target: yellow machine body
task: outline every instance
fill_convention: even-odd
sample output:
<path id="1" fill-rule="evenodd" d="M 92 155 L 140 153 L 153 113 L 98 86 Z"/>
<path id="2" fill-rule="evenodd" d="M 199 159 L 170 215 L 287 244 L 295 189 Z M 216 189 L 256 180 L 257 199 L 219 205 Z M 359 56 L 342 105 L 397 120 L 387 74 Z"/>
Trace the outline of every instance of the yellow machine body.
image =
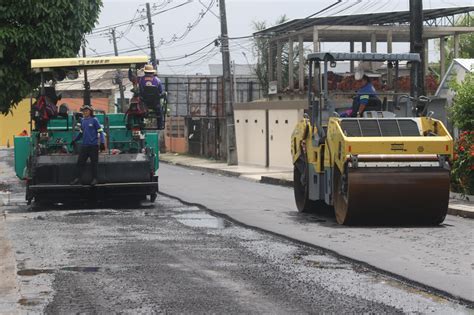
<path id="1" fill-rule="evenodd" d="M 337 221 L 341 224 L 365 224 L 373 222 L 400 223 L 404 222 L 438 224 L 442 222 L 446 214 L 449 197 L 449 167 L 448 162 L 453 156 L 453 139 L 441 121 L 427 117 L 399 118 L 348 118 L 330 117 L 327 124 L 319 132 L 306 116 L 295 128 L 291 140 L 292 159 L 295 166 L 295 196 L 299 211 L 315 210 L 323 206 L 334 206 Z"/>

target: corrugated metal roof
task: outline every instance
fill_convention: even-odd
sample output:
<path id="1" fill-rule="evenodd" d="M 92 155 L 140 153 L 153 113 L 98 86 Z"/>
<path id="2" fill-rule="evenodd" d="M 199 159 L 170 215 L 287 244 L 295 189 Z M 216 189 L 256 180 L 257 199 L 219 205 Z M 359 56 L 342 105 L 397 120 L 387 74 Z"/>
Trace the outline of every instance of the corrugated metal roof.
<path id="1" fill-rule="evenodd" d="M 410 11 L 398 11 L 396 12 L 390 12 L 348 15 L 338 16 L 321 17 L 306 19 L 297 19 L 254 33 L 254 36 L 271 35 L 297 30 L 318 25 L 356 25 L 360 26 L 381 25 L 402 24 L 410 22 Z M 426 21 L 453 15 L 466 13 L 474 11 L 474 6 L 465 6 L 463 7 L 442 8 L 423 10 L 423 19 Z"/>

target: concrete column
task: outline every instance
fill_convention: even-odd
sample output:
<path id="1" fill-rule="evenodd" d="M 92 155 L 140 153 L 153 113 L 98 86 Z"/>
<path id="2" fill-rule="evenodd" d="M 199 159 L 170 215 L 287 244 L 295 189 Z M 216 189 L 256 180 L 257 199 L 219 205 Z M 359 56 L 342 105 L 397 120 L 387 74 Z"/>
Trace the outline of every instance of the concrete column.
<path id="1" fill-rule="evenodd" d="M 376 53 L 377 51 L 377 42 L 376 35 L 377 34 L 373 33 L 371 35 L 371 51 L 372 53 Z"/>
<path id="2" fill-rule="evenodd" d="M 387 53 L 392 53 L 393 49 L 392 42 L 393 44 L 393 34 L 392 30 L 389 30 L 387 33 Z M 393 86 L 393 67 L 392 69 L 388 68 L 387 71 L 387 84 L 389 88 L 392 88 Z"/>
<path id="3" fill-rule="evenodd" d="M 319 32 L 316 26 L 314 27 L 313 28 L 313 52 L 319 52 L 320 50 L 319 36 Z"/>
<path id="4" fill-rule="evenodd" d="M 454 58 L 459 58 L 459 49 L 460 51 L 459 42 L 459 34 L 454 34 L 453 38 L 454 42 Z"/>
<path id="5" fill-rule="evenodd" d="M 302 35 L 301 34 L 298 38 L 299 44 L 299 89 L 300 91 L 304 91 L 304 83 L 305 75 L 304 71 L 305 67 L 304 46 L 304 40 Z"/>
<path id="6" fill-rule="evenodd" d="M 424 42 L 424 57 L 423 55 L 424 63 L 424 71 L 425 77 L 428 73 L 429 63 L 428 57 L 429 59 L 429 54 L 428 39 L 425 39 Z"/>
<path id="7" fill-rule="evenodd" d="M 371 53 L 376 53 L 377 51 L 377 40 L 376 35 L 377 34 L 373 33 L 371 35 Z M 370 64 L 370 67 L 373 72 L 375 69 L 375 65 L 372 61 Z"/>
<path id="8" fill-rule="evenodd" d="M 278 91 L 280 92 L 282 89 L 282 47 L 282 43 L 281 41 L 277 41 L 277 54 L 276 58 L 277 64 L 277 68 L 276 70 Z"/>
<path id="9" fill-rule="evenodd" d="M 354 62 L 352 59 L 350 62 L 350 73 L 354 73 Z M 350 41 L 350 52 L 353 53 L 354 51 L 354 41 Z"/>
<path id="10" fill-rule="evenodd" d="M 272 45 L 273 43 L 270 41 L 269 40 L 268 47 L 268 81 L 270 82 L 274 80 L 273 62 Z"/>
<path id="11" fill-rule="evenodd" d="M 445 42 L 445 38 L 446 37 L 442 36 L 440 38 L 440 74 L 441 78 L 443 78 L 445 74 L 446 70 L 445 63 L 446 59 Z"/>
<path id="12" fill-rule="evenodd" d="M 393 34 L 392 30 L 389 30 L 387 33 L 387 53 L 392 53 L 393 49 L 392 46 L 393 38 Z"/>
<path id="13" fill-rule="evenodd" d="M 362 43 L 361 41 L 362 47 L 362 52 L 367 52 L 367 45 L 365 44 L 367 44 L 364 40 Z"/>
<path id="14" fill-rule="evenodd" d="M 292 91 L 294 90 L 294 75 L 293 77 L 294 69 L 294 62 L 293 64 L 294 55 L 293 38 L 290 37 L 288 43 L 289 47 L 288 54 L 289 61 L 288 70 L 288 74 L 289 90 Z"/>

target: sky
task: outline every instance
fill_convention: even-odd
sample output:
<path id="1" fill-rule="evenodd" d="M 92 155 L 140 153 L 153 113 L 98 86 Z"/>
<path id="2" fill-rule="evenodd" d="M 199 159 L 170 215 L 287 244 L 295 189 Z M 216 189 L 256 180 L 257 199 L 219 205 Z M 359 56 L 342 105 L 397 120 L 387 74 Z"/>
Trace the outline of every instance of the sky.
<path id="1" fill-rule="evenodd" d="M 153 26 L 157 57 L 161 61 L 157 71 L 162 74 L 186 74 L 209 73 L 208 64 L 219 64 L 222 60 L 219 48 L 212 43 L 220 35 L 220 28 L 218 0 L 161 0 L 153 1 L 131 0 L 105 0 L 95 31 L 85 37 L 88 39 L 87 52 L 88 56 L 113 55 L 113 47 L 110 31 L 106 26 L 146 16 L 144 3 L 149 2 L 153 13 Z M 253 23 L 257 21 L 265 21 L 271 26 L 280 16 L 285 15 L 290 19 L 304 18 L 337 1 L 307 0 L 252 0 L 227 0 L 226 4 L 229 35 L 231 38 L 249 36 L 254 32 Z M 408 10 L 409 0 L 342 0 L 338 4 L 319 16 L 357 14 Z M 118 51 L 122 55 L 149 55 L 147 21 L 143 20 L 116 27 Z M 240 64 L 254 64 L 255 56 L 251 38 L 230 40 L 231 59 Z M 423 0 L 423 9 L 474 5 L 474 0 Z M 349 47 L 348 43 L 327 43 L 322 45 L 322 50 L 341 51 L 348 51 Z M 406 52 L 410 49 L 408 43 L 394 43 L 394 52 Z M 429 61 L 438 60 L 439 52 L 434 49 L 434 41 L 430 41 L 430 49 Z M 307 43 L 307 47 L 312 47 L 312 43 Z M 356 51 L 361 49 L 356 45 Z"/>

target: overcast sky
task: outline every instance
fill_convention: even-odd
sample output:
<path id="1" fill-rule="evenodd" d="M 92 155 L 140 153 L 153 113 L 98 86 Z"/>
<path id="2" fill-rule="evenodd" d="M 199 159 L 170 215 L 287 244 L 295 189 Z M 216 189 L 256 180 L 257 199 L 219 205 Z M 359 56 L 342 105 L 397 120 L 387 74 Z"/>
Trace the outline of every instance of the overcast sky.
<path id="1" fill-rule="evenodd" d="M 159 0 L 154 2 L 148 1 L 154 7 L 153 12 L 159 14 L 153 15 L 155 44 L 157 45 L 157 56 L 160 61 L 159 74 L 185 74 L 208 73 L 208 63 L 221 63 L 221 56 L 219 48 L 212 45 L 193 55 L 183 59 L 172 60 L 188 55 L 205 46 L 218 37 L 220 33 L 219 10 L 216 0 Z M 253 21 L 266 21 L 270 26 L 284 13 L 289 19 L 304 18 L 337 1 L 307 0 L 280 1 L 268 0 L 226 0 L 229 37 L 249 36 L 254 32 Z M 89 43 L 87 52 L 90 56 L 108 54 L 113 54 L 113 47 L 108 30 L 102 29 L 106 26 L 145 16 L 145 1 L 137 0 L 105 0 L 97 26 L 97 31 L 87 37 Z M 409 0 L 342 0 L 339 4 L 320 16 L 331 15 L 339 15 L 408 10 Z M 129 25 L 116 27 L 119 54 L 149 54 L 148 41 L 148 32 L 145 20 Z M 245 64 L 254 62 L 251 39 L 231 40 L 231 58 L 237 63 Z M 423 0 L 424 9 L 474 5 L 474 0 Z M 321 50 L 348 51 L 348 44 L 335 43 L 323 45 Z M 409 44 L 394 44 L 394 51 L 405 52 L 409 50 Z M 202 13 L 206 12 L 207 6 L 211 8 L 189 32 L 185 34 L 188 27 L 197 21 Z M 437 59 L 437 53 L 430 42 L 430 61 Z M 173 38 L 184 37 L 173 42 Z M 386 49 L 383 43 L 379 49 Z M 312 47 L 310 42 L 307 46 Z"/>

